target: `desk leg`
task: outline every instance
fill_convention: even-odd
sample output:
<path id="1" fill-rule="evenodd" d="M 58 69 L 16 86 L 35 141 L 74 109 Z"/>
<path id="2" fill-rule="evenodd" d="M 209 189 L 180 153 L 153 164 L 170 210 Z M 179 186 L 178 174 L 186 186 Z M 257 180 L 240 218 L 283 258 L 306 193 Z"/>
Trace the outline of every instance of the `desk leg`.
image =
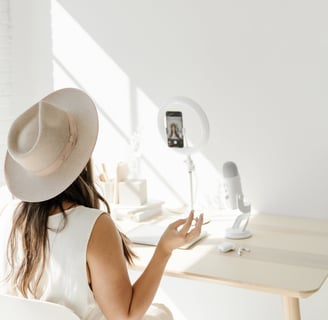
<path id="1" fill-rule="evenodd" d="M 284 320 L 301 320 L 299 303 L 299 299 L 295 297 L 293 297 L 283 296 L 283 302 L 284 316 Z"/>

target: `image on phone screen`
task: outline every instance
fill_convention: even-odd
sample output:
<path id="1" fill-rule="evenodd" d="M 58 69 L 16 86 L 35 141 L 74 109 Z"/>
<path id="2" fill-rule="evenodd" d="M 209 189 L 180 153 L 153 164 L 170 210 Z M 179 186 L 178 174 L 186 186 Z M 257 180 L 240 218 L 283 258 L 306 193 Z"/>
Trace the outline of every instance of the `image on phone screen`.
<path id="1" fill-rule="evenodd" d="M 166 124 L 167 142 L 169 147 L 173 147 L 182 148 L 184 147 L 183 126 L 182 116 L 182 112 L 178 111 L 167 111 L 166 114 Z"/>

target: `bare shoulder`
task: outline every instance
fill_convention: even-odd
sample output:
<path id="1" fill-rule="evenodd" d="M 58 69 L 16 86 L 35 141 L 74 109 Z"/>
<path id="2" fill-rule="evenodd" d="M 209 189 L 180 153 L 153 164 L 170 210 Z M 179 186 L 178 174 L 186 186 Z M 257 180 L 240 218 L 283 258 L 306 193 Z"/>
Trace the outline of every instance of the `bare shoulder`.
<path id="1" fill-rule="evenodd" d="M 105 212 L 103 212 L 98 218 L 95 223 L 93 231 L 93 233 L 96 233 L 108 230 L 117 230 L 117 229 L 114 222 L 109 214 Z"/>
<path id="2" fill-rule="evenodd" d="M 97 219 L 93 228 L 89 241 L 87 254 L 90 260 L 93 256 L 97 256 L 99 259 L 99 255 L 101 256 L 113 254 L 113 253 L 120 254 L 122 253 L 122 241 L 116 226 L 114 222 L 108 213 L 103 213 Z"/>

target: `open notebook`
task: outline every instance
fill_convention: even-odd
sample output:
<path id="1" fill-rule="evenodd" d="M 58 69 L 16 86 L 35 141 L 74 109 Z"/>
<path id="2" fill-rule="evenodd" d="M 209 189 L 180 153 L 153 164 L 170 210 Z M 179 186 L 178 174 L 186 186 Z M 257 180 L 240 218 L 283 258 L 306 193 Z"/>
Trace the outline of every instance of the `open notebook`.
<path id="1" fill-rule="evenodd" d="M 133 243 L 147 245 L 151 245 L 156 246 L 161 236 L 165 230 L 167 228 L 164 226 L 148 224 L 142 224 L 131 230 L 127 232 L 126 233 L 127 236 Z M 187 244 L 180 247 L 180 249 L 187 249 L 189 248 L 201 239 L 205 237 L 208 233 L 206 231 L 202 231 L 200 235 L 196 238 Z"/>

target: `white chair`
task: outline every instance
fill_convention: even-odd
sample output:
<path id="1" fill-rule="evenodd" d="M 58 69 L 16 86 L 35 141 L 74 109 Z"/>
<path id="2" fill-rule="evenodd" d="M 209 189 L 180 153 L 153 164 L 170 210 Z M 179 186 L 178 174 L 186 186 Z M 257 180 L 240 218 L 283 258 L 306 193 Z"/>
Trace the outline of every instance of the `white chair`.
<path id="1" fill-rule="evenodd" d="M 59 320 L 63 319 L 68 320 L 80 320 L 79 318 L 73 311 L 66 307 L 58 304 L 37 300 L 27 299 L 13 296 L 5 295 L 0 295 L 0 318 L 4 320 L 27 320 L 31 319 L 36 320 Z"/>

